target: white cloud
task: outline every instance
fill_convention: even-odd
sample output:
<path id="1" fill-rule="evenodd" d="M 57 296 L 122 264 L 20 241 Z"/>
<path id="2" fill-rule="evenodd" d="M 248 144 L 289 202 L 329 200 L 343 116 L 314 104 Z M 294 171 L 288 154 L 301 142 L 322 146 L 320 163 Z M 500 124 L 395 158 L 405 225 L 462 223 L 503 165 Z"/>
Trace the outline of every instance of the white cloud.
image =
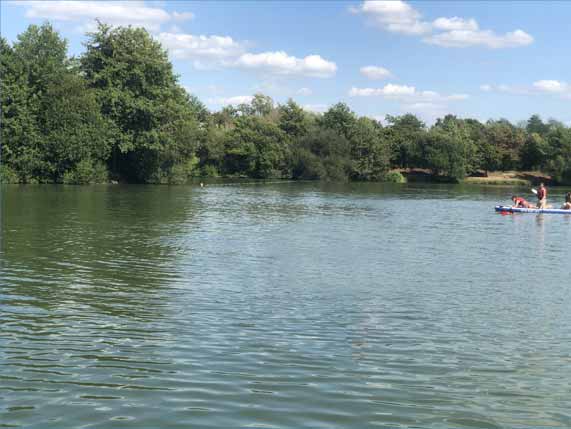
<path id="1" fill-rule="evenodd" d="M 174 24 L 169 27 L 168 33 L 176 33 L 174 34 L 182 33 L 182 30 L 178 25 Z"/>
<path id="2" fill-rule="evenodd" d="M 224 92 L 224 88 L 220 86 L 216 85 L 209 85 L 205 88 L 211 93 L 214 94 L 221 94 Z"/>
<path id="3" fill-rule="evenodd" d="M 437 92 L 433 91 L 423 91 L 418 94 L 418 95 L 426 99 L 431 99 L 438 98 L 439 96 L 439 94 Z"/>
<path id="4" fill-rule="evenodd" d="M 421 20 L 421 14 L 416 10 L 405 2 L 400 0 L 392 1 L 368 1 L 363 2 L 360 7 L 351 9 L 355 13 L 361 13 L 370 18 L 375 24 L 384 29 L 391 32 L 413 35 L 427 34 L 431 29 L 431 24 Z"/>
<path id="5" fill-rule="evenodd" d="M 386 121 L 385 120 L 385 116 L 381 115 L 374 115 L 372 116 L 368 116 L 369 118 L 378 122 L 384 125 Z"/>
<path id="6" fill-rule="evenodd" d="M 555 93 L 563 93 L 571 90 L 571 87 L 567 83 L 555 80 L 539 80 L 532 84 L 535 89 L 542 92 Z"/>
<path id="7" fill-rule="evenodd" d="M 391 99 L 405 100 L 409 102 L 417 101 L 418 102 L 433 102 L 458 101 L 465 100 L 470 97 L 466 94 L 460 94 L 442 95 L 437 92 L 428 90 L 422 91 L 417 91 L 415 87 L 406 85 L 388 84 L 380 88 L 362 88 L 352 87 L 349 92 L 349 96 L 354 97 L 361 96 L 359 97 L 379 96 Z"/>
<path id="8" fill-rule="evenodd" d="M 142 1 L 91 1 L 16 1 L 12 3 L 26 8 L 26 17 L 30 18 L 79 23 L 81 31 L 94 30 L 96 18 L 111 25 L 129 25 L 145 27 L 150 31 L 158 34 L 158 39 L 169 51 L 173 58 L 191 60 L 196 68 L 209 69 L 216 67 L 234 67 L 259 70 L 270 74 L 321 77 L 331 77 L 336 73 L 337 67 L 335 63 L 327 60 L 318 55 L 309 55 L 303 58 L 293 57 L 282 51 L 257 53 L 247 53 L 244 45 L 228 36 L 184 34 L 176 25 L 171 25 L 171 32 L 160 31 L 163 24 L 194 19 L 194 14 L 190 12 L 169 12 L 159 7 L 152 7 Z"/>
<path id="9" fill-rule="evenodd" d="M 207 102 L 211 104 L 222 105 L 222 106 L 231 105 L 248 104 L 252 102 L 253 96 L 249 95 L 239 95 L 241 96 L 236 96 L 225 98 L 226 97 L 214 98 L 208 99 Z"/>
<path id="10" fill-rule="evenodd" d="M 403 85 L 388 84 L 380 88 L 360 88 L 352 87 L 348 94 L 353 97 L 358 96 L 365 97 L 378 96 L 390 100 L 401 102 L 400 110 L 406 112 L 417 112 L 426 120 L 433 122 L 438 116 L 451 110 L 449 106 L 450 102 L 465 100 L 470 97 L 466 94 L 456 94 L 444 95 L 437 92 L 428 90 L 418 91 L 415 87 Z"/>
<path id="11" fill-rule="evenodd" d="M 322 113 L 328 110 L 329 106 L 325 104 L 307 104 L 302 106 L 303 109 L 309 111 L 316 113 Z"/>
<path id="12" fill-rule="evenodd" d="M 173 58 L 180 59 L 192 60 L 197 68 L 206 68 L 222 64 L 226 61 L 232 61 L 244 51 L 242 44 L 234 40 L 228 36 L 219 36 L 215 35 L 209 36 L 163 32 L 158 35 L 159 40 L 165 48 L 166 47 Z"/>
<path id="13" fill-rule="evenodd" d="M 266 73 L 280 75 L 295 75 L 325 78 L 333 76 L 337 69 L 336 64 L 326 60 L 318 55 L 309 55 L 303 58 L 292 57 L 283 51 L 256 53 L 246 53 L 244 44 L 235 40 L 228 36 L 211 36 L 164 32 L 158 35 L 159 41 L 166 47 L 173 58 L 193 61 L 194 67 L 201 69 L 206 69 L 218 67 L 237 68 L 256 70 Z"/>
<path id="14" fill-rule="evenodd" d="M 337 67 L 335 63 L 328 61 L 317 55 L 310 55 L 300 59 L 289 55 L 283 51 L 277 51 L 275 52 L 264 52 L 259 54 L 247 53 L 240 56 L 234 64 L 238 67 L 248 69 L 255 69 L 275 74 L 292 75 L 299 75 L 324 78 L 333 76 L 336 73 Z"/>
<path id="15" fill-rule="evenodd" d="M 317 113 L 321 113 L 326 112 L 329 108 L 330 107 L 326 104 L 305 104 L 302 106 L 303 110 L 307 110 L 309 112 Z"/>
<path id="16" fill-rule="evenodd" d="M 187 12 L 181 13 L 174 12 L 171 14 L 165 10 L 157 7 L 149 7 L 142 1 L 18 1 L 13 3 L 26 8 L 25 17 L 33 19 L 43 19 L 67 22 L 78 22 L 84 24 L 79 28 L 93 28 L 94 19 L 98 19 L 112 25 L 129 25 L 145 27 L 150 31 L 159 31 L 161 25 L 173 20 L 189 19 L 193 14 Z"/>
<path id="17" fill-rule="evenodd" d="M 516 30 L 503 35 L 499 35 L 490 30 L 454 30 L 430 36 L 423 39 L 424 42 L 444 47 L 457 48 L 462 48 L 476 46 L 482 46 L 493 49 L 520 47 L 531 44 L 534 40 L 532 36 L 521 30 Z"/>
<path id="18" fill-rule="evenodd" d="M 413 113 L 419 117 L 423 121 L 428 124 L 434 124 L 438 118 L 443 116 L 454 111 L 449 106 L 444 103 L 418 102 L 417 103 L 407 104 L 402 105 L 400 109 L 402 113 Z"/>
<path id="19" fill-rule="evenodd" d="M 381 88 L 360 88 L 352 87 L 349 92 L 349 96 L 353 97 L 358 96 L 401 96 L 414 95 L 416 91 L 415 87 L 403 85 L 388 84 Z"/>
<path id="20" fill-rule="evenodd" d="M 498 34 L 491 30 L 481 30 L 477 21 L 473 18 L 467 19 L 460 17 L 440 17 L 431 22 L 424 21 L 420 12 L 402 0 L 395 1 L 365 1 L 358 7 L 349 9 L 354 13 L 361 14 L 367 17 L 378 26 L 386 31 L 416 36 L 423 36 L 422 41 L 429 44 L 450 48 L 463 48 L 477 46 L 481 46 L 493 49 L 521 47 L 533 43 L 533 37 L 524 31 L 519 29 L 503 34 Z"/>
<path id="21" fill-rule="evenodd" d="M 517 87 L 504 84 L 500 84 L 495 87 L 498 92 L 514 94 L 523 93 L 527 93 L 527 91 L 523 88 L 517 88 Z"/>
<path id="22" fill-rule="evenodd" d="M 566 99 L 571 97 L 571 84 L 562 81 L 545 79 L 536 81 L 529 85 L 509 85 L 503 84 L 493 85 L 489 84 L 481 85 L 480 89 L 487 92 L 492 92 L 515 95 L 550 95 L 559 96 Z"/>
<path id="23" fill-rule="evenodd" d="M 470 19 L 466 20 L 462 18 L 458 17 L 454 17 L 448 18 L 442 17 L 437 19 L 433 22 L 433 26 L 435 29 L 448 31 L 459 30 L 469 30 L 474 31 L 479 29 L 478 23 L 474 19 Z"/>
<path id="24" fill-rule="evenodd" d="M 304 87 L 302 88 L 300 88 L 297 92 L 298 95 L 303 96 L 309 96 L 313 94 L 313 92 L 310 88 Z"/>
<path id="25" fill-rule="evenodd" d="M 194 14 L 191 12 L 182 12 L 180 13 L 175 11 L 174 13 L 173 11 L 172 18 L 176 21 L 185 21 L 194 19 Z"/>
<path id="26" fill-rule="evenodd" d="M 365 76 L 370 79 L 375 80 L 385 79 L 392 76 L 391 72 L 385 68 L 378 66 L 365 66 L 360 69 L 361 74 Z"/>
<path id="27" fill-rule="evenodd" d="M 446 99 L 452 101 L 458 101 L 465 100 L 469 98 L 469 95 L 465 94 L 452 94 L 448 96 L 447 95 Z"/>

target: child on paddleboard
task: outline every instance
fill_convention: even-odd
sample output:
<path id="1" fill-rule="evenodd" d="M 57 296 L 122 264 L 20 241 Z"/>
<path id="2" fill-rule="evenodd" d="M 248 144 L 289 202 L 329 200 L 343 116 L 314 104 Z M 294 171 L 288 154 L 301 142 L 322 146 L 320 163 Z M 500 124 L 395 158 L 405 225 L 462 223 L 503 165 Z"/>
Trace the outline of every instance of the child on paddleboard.
<path id="1" fill-rule="evenodd" d="M 568 192 L 565 197 L 565 202 L 563 206 L 561 208 L 564 210 L 571 210 L 571 192 Z"/>
<path id="2" fill-rule="evenodd" d="M 514 204 L 513 208 L 535 208 L 535 206 L 531 203 L 526 200 L 522 197 L 519 197 L 515 195 L 511 198 Z"/>

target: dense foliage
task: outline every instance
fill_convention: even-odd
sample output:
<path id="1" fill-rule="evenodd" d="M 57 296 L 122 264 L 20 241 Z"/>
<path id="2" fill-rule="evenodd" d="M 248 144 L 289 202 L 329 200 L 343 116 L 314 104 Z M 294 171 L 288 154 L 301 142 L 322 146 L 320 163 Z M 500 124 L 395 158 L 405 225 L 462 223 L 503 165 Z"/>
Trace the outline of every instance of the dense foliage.
<path id="1" fill-rule="evenodd" d="M 0 180 L 9 182 L 30 183 L 97 183 L 112 180 L 141 183 L 183 183 L 191 177 L 242 176 L 265 179 L 278 178 L 339 180 L 403 180 L 401 175 L 391 169 L 423 168 L 444 179 L 457 180 L 471 174 L 497 170 L 544 170 L 560 181 L 571 181 L 571 129 L 554 120 L 545 122 L 537 115 L 517 126 L 504 119 L 482 123 L 474 119 L 461 119 L 448 114 L 429 128 L 414 115 L 387 116 L 385 125 L 367 117 L 358 117 L 345 103 L 338 103 L 322 114 L 308 112 L 291 100 L 277 106 L 270 97 L 256 93 L 251 103 L 225 107 L 217 112 L 209 112 L 196 97 L 187 93 L 179 83 L 165 50 L 143 29 L 100 24 L 96 32 L 88 34 L 85 51 L 80 58 L 68 58 L 67 44 L 49 24 L 30 26 L 13 45 L 0 38 L 0 85 L 2 162 L 0 166 Z"/>

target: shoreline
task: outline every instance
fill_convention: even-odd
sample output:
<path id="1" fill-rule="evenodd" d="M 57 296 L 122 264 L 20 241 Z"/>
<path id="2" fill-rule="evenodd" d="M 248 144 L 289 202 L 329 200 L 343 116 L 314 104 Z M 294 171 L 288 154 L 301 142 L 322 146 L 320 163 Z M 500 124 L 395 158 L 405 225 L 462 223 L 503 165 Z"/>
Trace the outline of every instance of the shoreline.
<path id="1" fill-rule="evenodd" d="M 343 183 L 411 183 L 479 185 L 500 186 L 513 186 L 530 187 L 537 186 L 542 182 L 549 186 L 569 186 L 569 184 L 555 182 L 551 176 L 541 172 L 519 171 L 503 171 L 491 172 L 484 176 L 477 175 L 467 176 L 463 179 L 456 181 L 444 176 L 437 176 L 425 169 L 391 169 L 388 173 L 400 173 L 405 181 L 398 182 L 391 180 L 366 181 L 354 180 L 349 180 Z M 106 182 L 82 184 L 48 183 L 28 183 L 32 185 L 61 185 L 74 186 L 99 185 L 193 185 L 223 183 L 286 183 L 315 182 L 336 183 L 338 182 L 316 179 L 312 180 L 285 178 L 272 178 L 260 179 L 243 176 L 198 177 L 192 178 L 184 183 L 140 183 L 111 180 Z M 5 182 L 0 181 L 0 185 L 26 185 L 22 183 Z"/>
<path id="2" fill-rule="evenodd" d="M 465 177 L 457 182 L 463 184 L 496 185 L 530 186 L 537 185 L 542 182 L 549 186 L 562 185 L 566 185 L 563 183 L 556 183 L 550 175 L 540 171 L 496 171 L 492 172 L 483 172 Z M 411 168 L 413 169 L 396 169 L 390 171 L 396 171 L 403 175 L 409 182 L 419 182 L 442 183 L 450 182 L 449 178 L 436 176 L 426 169 Z"/>

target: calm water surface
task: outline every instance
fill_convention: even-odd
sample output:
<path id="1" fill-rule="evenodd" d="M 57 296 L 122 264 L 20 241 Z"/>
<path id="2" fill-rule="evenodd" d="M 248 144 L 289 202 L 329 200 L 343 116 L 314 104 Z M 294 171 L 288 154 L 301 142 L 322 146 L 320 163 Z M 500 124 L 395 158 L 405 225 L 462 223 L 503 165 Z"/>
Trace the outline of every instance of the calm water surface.
<path id="1" fill-rule="evenodd" d="M 0 254 L 0 427 L 75 428 L 571 428 L 571 284 L 570 280 L 571 215 L 500 215 L 493 212 L 495 203 L 507 203 L 513 189 L 458 186 L 284 183 L 174 187 L 132 186 L 73 187 L 41 186 L 3 187 Z M 561 201 L 564 190 L 551 192 L 551 197 Z"/>

